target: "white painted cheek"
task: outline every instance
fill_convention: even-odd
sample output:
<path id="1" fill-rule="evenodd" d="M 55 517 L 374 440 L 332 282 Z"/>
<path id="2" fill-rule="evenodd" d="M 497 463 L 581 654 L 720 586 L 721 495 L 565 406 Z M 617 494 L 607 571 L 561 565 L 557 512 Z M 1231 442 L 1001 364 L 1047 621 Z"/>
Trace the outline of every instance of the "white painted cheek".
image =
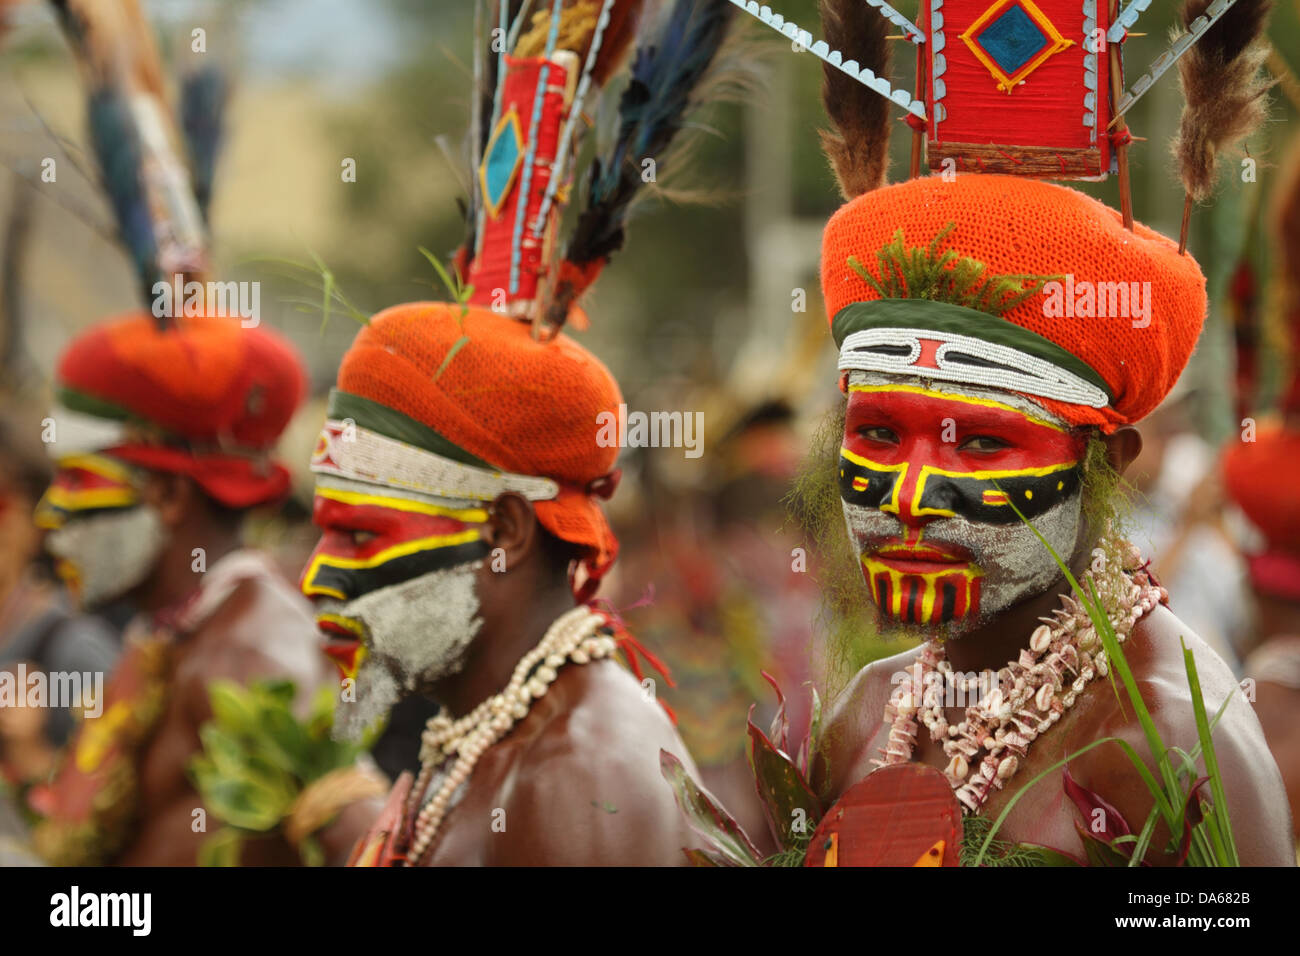
<path id="1" fill-rule="evenodd" d="M 1052 556 L 1028 526 L 1018 523 L 1002 526 L 973 526 L 984 577 L 981 587 L 981 611 L 999 612 L 1044 591 L 1060 576 L 1060 570 Z M 1068 562 L 1075 550 L 1081 525 L 1081 496 L 1076 494 L 1033 520 L 1033 524 L 1062 559 Z"/>

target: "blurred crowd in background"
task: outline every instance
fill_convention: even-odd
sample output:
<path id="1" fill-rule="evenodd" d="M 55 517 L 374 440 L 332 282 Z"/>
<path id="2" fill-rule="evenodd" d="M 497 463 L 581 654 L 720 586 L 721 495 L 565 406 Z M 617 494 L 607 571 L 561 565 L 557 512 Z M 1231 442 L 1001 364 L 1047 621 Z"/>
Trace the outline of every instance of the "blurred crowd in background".
<path id="1" fill-rule="evenodd" d="M 809 681 L 828 697 L 859 666 L 902 645 L 864 632 L 850 661 L 823 656 L 816 542 L 807 541 L 786 500 L 815 429 L 838 398 L 817 280 L 820 229 L 839 201 L 815 135 L 822 124 L 819 65 L 766 34 L 752 44 L 759 84 L 751 97 L 713 112 L 687 180 L 671 184 L 695 201 L 670 211 L 647 204 L 626 250 L 586 306 L 592 327 L 580 337 L 614 371 L 630 409 L 703 412 L 703 454 L 690 458 L 674 447 L 627 450 L 620 461 L 625 478 L 609 509 L 623 553 L 601 594 L 675 677 L 675 687 L 659 686 L 708 785 L 753 833 L 763 831 L 745 759 L 745 723 L 752 704 L 769 714 L 777 702 L 764 671 L 788 691 L 794 727 L 808 721 Z M 357 324 L 337 309 L 327 316 L 303 277 L 323 266 L 362 313 L 442 292 L 418 246 L 446 256 L 461 237 L 459 147 L 468 119 L 470 5 L 422 0 L 161 0 L 144 4 L 167 58 L 191 56 L 189 27 L 199 15 L 209 25 L 206 56 L 221 58 L 236 81 L 212 217 L 220 273 L 261 283 L 261 320 L 293 339 L 309 363 L 313 392 L 284 439 L 280 459 L 297 468 L 295 495 L 278 513 L 261 517 L 250 530 L 294 580 L 314 542 L 307 463 L 323 417 L 324 397 Z M 94 321 L 136 307 L 137 287 L 82 144 L 82 95 L 50 13 L 31 4 L 16 17 L 0 66 L 0 667 L 25 659 L 64 670 L 107 671 L 115 655 L 124 614 L 78 615 L 65 604 L 31 516 L 51 472 L 40 437 L 54 359 L 71 335 Z M 1283 267 L 1275 258 L 1274 194 L 1297 158 L 1290 142 L 1300 93 L 1282 63 L 1300 64 L 1297 5 L 1285 2 L 1274 12 L 1273 120 L 1250 150 L 1258 171 L 1194 216 L 1190 247 L 1208 277 L 1211 311 L 1200 346 L 1178 389 L 1142 427 L 1144 451 L 1132 469 L 1134 537 L 1173 596 L 1173 609 L 1245 677 L 1244 664 L 1262 634 L 1243 559 L 1253 531 L 1226 501 L 1217 467 L 1222 443 L 1240 440 L 1242 417 L 1235 393 L 1234 329 L 1246 313 L 1268 320 Z M 67 715 L 0 710 L 0 774 L 12 786 L 47 774 L 72 724 Z M 1166 235 L 1177 235 L 1183 196 L 1167 155 L 1139 144 L 1132 152 L 1135 215 Z M 1135 134 L 1165 143 L 1178 114 L 1176 83 L 1164 83 L 1128 115 Z M 389 773 L 416 765 L 416 749 L 381 744 L 376 756 Z M 1280 373 L 1265 341 L 1256 407 L 1265 407 Z M 393 716 L 394 726 L 420 727 L 432 706 L 409 702 Z M 784 0 L 792 20 L 816 22 L 813 0 Z M 1079 187 L 1117 207 L 1114 180 Z M 1162 37 L 1172 14 L 1153 11 L 1143 25 Z M 906 137 L 896 137 L 896 167 L 905 168 Z M 40 178 L 47 157 L 56 160 L 57 182 Z M 339 176 L 344 160 L 355 159 L 355 183 Z"/>

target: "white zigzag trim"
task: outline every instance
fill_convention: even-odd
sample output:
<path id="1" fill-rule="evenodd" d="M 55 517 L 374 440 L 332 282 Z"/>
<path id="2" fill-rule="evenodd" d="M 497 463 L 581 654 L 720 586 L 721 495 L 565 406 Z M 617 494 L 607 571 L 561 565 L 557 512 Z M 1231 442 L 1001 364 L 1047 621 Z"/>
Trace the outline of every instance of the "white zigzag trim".
<path id="1" fill-rule="evenodd" d="M 810 32 L 776 14 L 767 5 L 761 6 L 754 0 L 728 0 L 733 4 L 818 57 L 921 119 L 926 119 L 924 103 L 914 98 L 904 89 L 893 89 L 888 80 L 877 76 L 870 70 L 860 66 L 855 60 L 844 61 L 841 51 L 831 49 L 825 41 L 815 40 Z M 913 28 L 908 32 L 914 42 L 921 42 L 924 36 L 909 21 L 887 4 L 868 0 L 871 5 L 877 7 L 883 16 L 895 23 L 894 15 Z"/>
<path id="2" fill-rule="evenodd" d="M 1112 122 L 1125 114 L 1184 53 L 1201 38 L 1208 30 L 1237 0 L 1214 0 L 1208 6 L 1204 14 L 1193 21 L 1188 31 L 1175 39 L 1169 48 L 1155 59 L 1148 71 L 1137 79 L 1129 90 L 1124 92 L 1112 118 Z M 1128 11 L 1126 10 L 1117 23 L 1121 22 Z M 1108 41 L 1115 42 L 1108 34 Z"/>
<path id="3" fill-rule="evenodd" d="M 881 328 L 858 331 L 847 336 L 841 348 L 839 366 L 840 371 L 863 370 L 916 375 L 936 379 L 988 386 L 1096 408 L 1106 407 L 1110 402 L 1105 392 L 1082 378 L 1045 360 L 1010 347 L 959 334 L 912 328 Z M 921 339 L 941 341 L 935 355 L 936 368 L 912 365 L 921 354 Z M 950 351 L 962 352 L 1002 367 L 993 368 L 948 361 Z M 908 355 L 892 355 L 863 350 L 882 345 L 909 348 Z"/>
<path id="4" fill-rule="evenodd" d="M 321 437 L 326 446 L 313 455 L 311 467 L 312 472 L 450 499 L 490 501 L 507 491 L 517 492 L 531 501 L 551 500 L 559 495 L 559 484 L 552 479 L 490 470 L 464 464 L 344 421 L 331 419 L 326 421 Z"/>

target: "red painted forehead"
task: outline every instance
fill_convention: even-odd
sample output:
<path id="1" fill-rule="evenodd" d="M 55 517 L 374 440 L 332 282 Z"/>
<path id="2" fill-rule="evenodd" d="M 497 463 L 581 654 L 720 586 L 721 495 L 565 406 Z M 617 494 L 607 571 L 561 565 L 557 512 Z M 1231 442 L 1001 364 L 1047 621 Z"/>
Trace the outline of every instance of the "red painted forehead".
<path id="1" fill-rule="evenodd" d="M 922 446 L 951 446 L 954 450 L 970 437 L 996 438 L 1023 456 L 1054 462 L 1077 460 L 1082 457 L 1085 442 L 1082 433 L 1052 420 L 1046 412 L 1023 410 L 1003 401 L 934 391 L 917 385 L 850 385 L 846 416 L 845 439 L 850 448 L 856 444 L 864 430 L 882 428 L 894 432 L 900 446 L 918 449 Z"/>

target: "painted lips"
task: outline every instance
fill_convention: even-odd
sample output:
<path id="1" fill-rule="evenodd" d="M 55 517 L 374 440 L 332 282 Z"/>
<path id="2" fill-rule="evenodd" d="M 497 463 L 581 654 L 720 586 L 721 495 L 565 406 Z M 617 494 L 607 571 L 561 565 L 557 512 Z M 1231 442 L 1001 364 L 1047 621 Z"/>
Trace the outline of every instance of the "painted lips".
<path id="1" fill-rule="evenodd" d="M 364 639 L 364 630 L 360 623 L 352 619 L 333 614 L 322 614 L 317 617 L 317 627 L 325 638 L 322 647 L 322 652 L 334 662 L 343 678 L 355 678 L 357 670 L 367 654 Z"/>

